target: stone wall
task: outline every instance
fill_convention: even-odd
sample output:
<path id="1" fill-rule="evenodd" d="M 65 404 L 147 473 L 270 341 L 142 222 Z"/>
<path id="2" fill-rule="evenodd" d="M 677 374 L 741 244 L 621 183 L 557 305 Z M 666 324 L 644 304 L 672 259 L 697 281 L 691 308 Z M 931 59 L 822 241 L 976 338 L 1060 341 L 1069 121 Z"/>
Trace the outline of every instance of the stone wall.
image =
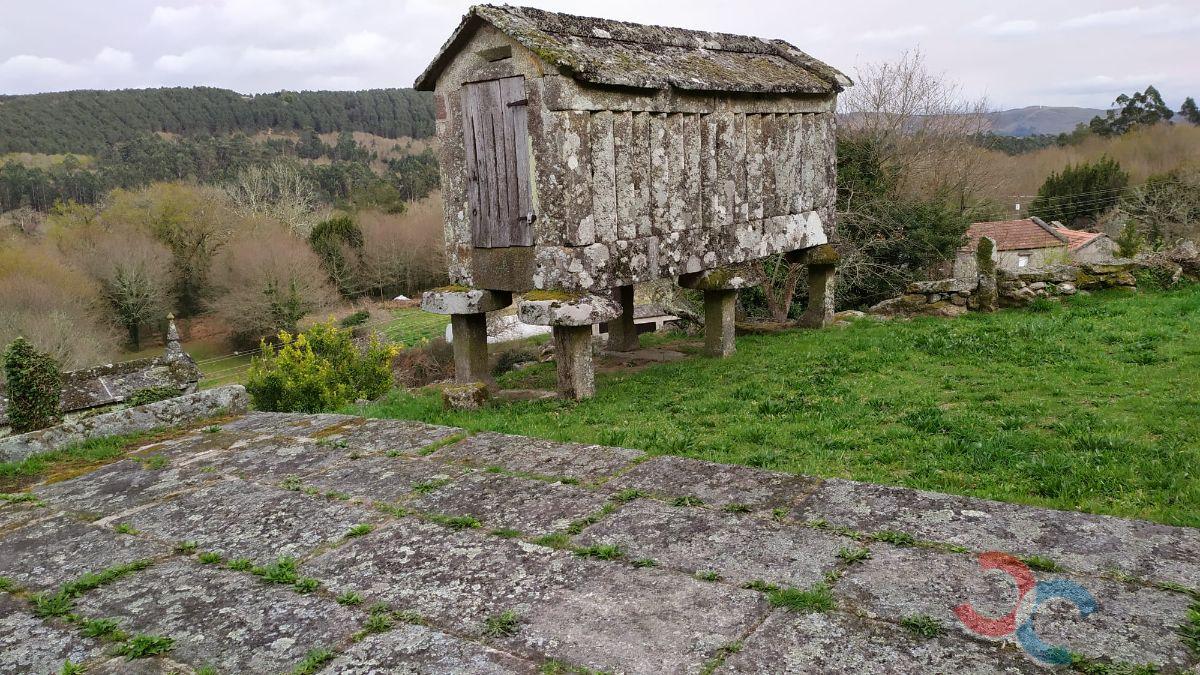
<path id="1" fill-rule="evenodd" d="M 246 412 L 249 406 L 249 399 L 244 386 L 230 385 L 153 403 L 92 416 L 32 432 L 0 438 L 0 462 L 20 461 L 32 455 L 50 452 L 63 446 L 105 436 L 127 434 L 160 428 L 192 424 L 214 416 Z"/>
<path id="2" fill-rule="evenodd" d="M 1195 245 L 1180 246 L 1180 252 L 1157 253 L 1151 256 L 1100 263 L 1061 264 L 1046 268 L 1023 271 L 995 269 L 995 286 L 1000 306 L 1023 306 L 1039 298 L 1059 298 L 1077 293 L 1107 288 L 1137 289 L 1138 280 L 1134 274 L 1136 270 L 1150 270 L 1172 283 L 1187 274 L 1188 264 L 1200 271 L 1200 256 L 1196 256 Z M 879 316 L 958 316 L 971 310 L 980 310 L 980 283 L 985 281 L 983 275 L 965 279 L 945 279 L 934 281 L 914 281 L 905 288 L 905 295 L 884 300 L 867 311 Z"/>
<path id="3" fill-rule="evenodd" d="M 93 410 L 121 403 L 140 389 L 167 387 L 177 389 L 180 395 L 195 392 L 202 375 L 194 360 L 181 349 L 175 324 L 171 320 L 168 330 L 166 351 L 159 356 L 103 365 L 81 370 L 64 372 L 60 411 L 65 415 Z M 0 427 L 8 424 L 7 412 L 8 402 L 4 388 L 0 384 Z"/>

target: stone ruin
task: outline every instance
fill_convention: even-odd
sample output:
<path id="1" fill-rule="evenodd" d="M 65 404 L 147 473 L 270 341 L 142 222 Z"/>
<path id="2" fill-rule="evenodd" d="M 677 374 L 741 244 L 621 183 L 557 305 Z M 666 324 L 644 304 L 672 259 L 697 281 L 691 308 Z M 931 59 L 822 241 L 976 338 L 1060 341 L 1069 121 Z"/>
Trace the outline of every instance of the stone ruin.
<path id="1" fill-rule="evenodd" d="M 62 378 L 61 412 L 65 415 L 78 415 L 119 404 L 139 390 L 151 388 L 169 387 L 178 390 L 180 395 L 192 393 L 197 390 L 201 374 L 196 362 L 183 350 L 173 316 L 168 316 L 165 352 L 157 356 L 97 366 L 88 369 L 64 372 Z M 8 425 L 7 411 L 8 403 L 3 386 L 0 386 L 0 428 Z"/>
<path id="2" fill-rule="evenodd" d="M 489 382 L 484 313 L 509 307 L 518 293 L 520 321 L 553 327 L 561 396 L 579 399 L 593 395 L 592 325 L 608 321 L 611 350 L 637 349 L 632 284 L 669 277 L 704 294 L 707 353 L 721 357 L 734 353 L 734 310 L 738 290 L 757 283 L 748 262 L 779 254 L 809 265 L 811 303 L 802 323 L 818 326 L 831 322 L 834 255 L 826 240 L 835 223 L 835 97 L 851 82 L 843 74 L 783 41 L 586 18 L 527 8 L 473 6 L 415 86 L 434 93 L 451 286 L 424 294 L 423 309 L 452 316 L 457 382 Z"/>

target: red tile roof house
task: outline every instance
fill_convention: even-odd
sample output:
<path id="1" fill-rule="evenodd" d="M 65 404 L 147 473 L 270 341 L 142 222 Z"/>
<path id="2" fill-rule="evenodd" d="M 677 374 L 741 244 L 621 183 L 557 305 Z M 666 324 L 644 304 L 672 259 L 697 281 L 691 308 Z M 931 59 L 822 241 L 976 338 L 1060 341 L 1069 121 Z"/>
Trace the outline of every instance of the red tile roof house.
<path id="1" fill-rule="evenodd" d="M 1106 234 L 1079 231 L 1066 228 L 1056 221 L 1049 224 L 1037 217 L 1023 219 L 972 223 L 966 234 L 967 243 L 957 252 L 954 267 L 954 277 L 959 278 L 975 276 L 975 250 L 980 238 L 987 236 L 997 243 L 998 268 L 1015 272 L 1043 268 L 1057 264 L 1073 262 L 1102 262 L 1116 258 L 1114 242 Z"/>

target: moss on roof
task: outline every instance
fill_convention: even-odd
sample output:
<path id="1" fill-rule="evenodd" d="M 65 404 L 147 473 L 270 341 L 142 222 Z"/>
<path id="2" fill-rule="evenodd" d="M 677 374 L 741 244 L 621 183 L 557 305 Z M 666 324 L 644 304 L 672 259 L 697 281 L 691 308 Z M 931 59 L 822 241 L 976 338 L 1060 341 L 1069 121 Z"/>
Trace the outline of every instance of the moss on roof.
<path id="1" fill-rule="evenodd" d="M 431 90 L 444 67 L 482 23 L 489 23 L 524 46 L 544 61 L 587 83 L 657 89 L 670 88 L 701 91 L 722 91 L 742 93 L 809 94 L 833 94 L 851 83 L 843 74 L 784 41 L 704 31 L 648 25 L 556 13 L 525 7 L 479 5 L 473 6 L 433 62 L 416 81 L 416 89 Z"/>

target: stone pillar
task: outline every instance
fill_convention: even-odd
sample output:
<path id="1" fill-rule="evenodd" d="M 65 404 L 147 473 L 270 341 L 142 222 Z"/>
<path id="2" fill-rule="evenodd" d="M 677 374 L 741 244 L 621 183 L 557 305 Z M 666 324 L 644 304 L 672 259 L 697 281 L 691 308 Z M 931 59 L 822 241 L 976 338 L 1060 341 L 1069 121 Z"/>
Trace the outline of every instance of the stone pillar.
<path id="1" fill-rule="evenodd" d="M 173 314 L 167 314 L 167 322 L 165 360 L 169 363 L 184 360 L 187 356 L 182 347 L 179 333 L 175 323 Z"/>
<path id="2" fill-rule="evenodd" d="M 451 286 L 425 292 L 422 297 L 422 309 L 428 312 L 450 316 L 453 335 L 452 343 L 455 365 L 455 382 L 461 384 L 480 382 L 494 387 L 489 365 L 487 342 L 486 313 L 507 307 L 512 303 L 511 293 L 455 286 Z"/>
<path id="3" fill-rule="evenodd" d="M 810 328 L 822 328 L 832 324 L 835 311 L 835 290 L 836 264 L 840 257 L 834 248 L 828 243 L 803 252 L 802 261 L 807 264 L 808 304 L 798 322 L 800 326 Z"/>
<path id="4" fill-rule="evenodd" d="M 589 295 L 575 295 L 559 292 L 534 291 L 530 293 L 519 303 L 518 316 L 522 322 L 534 325 L 548 325 L 552 327 L 557 373 L 557 387 L 559 398 L 581 400 L 592 397 L 595 391 L 594 370 L 591 341 L 592 341 L 592 325 L 615 319 L 621 314 L 621 307 L 609 297 Z"/>
<path id="5" fill-rule="evenodd" d="M 593 397 L 595 393 L 594 365 L 592 358 L 592 331 L 590 326 L 552 326 L 552 332 L 557 370 L 557 391 L 560 397 L 566 399 L 581 400 Z"/>
<path id="6" fill-rule="evenodd" d="M 634 289 L 632 285 L 627 285 L 613 288 L 613 299 L 620 306 L 621 312 L 620 316 L 608 322 L 608 349 L 612 351 L 626 352 L 637 350 L 640 344 L 635 322 L 634 311 Z"/>
<path id="7" fill-rule="evenodd" d="M 726 357 L 735 353 L 735 317 L 737 290 L 762 283 L 757 271 L 752 265 L 739 265 L 682 275 L 678 279 L 680 286 L 703 291 L 705 314 L 705 354 L 716 357 Z"/>
<path id="8" fill-rule="evenodd" d="M 972 300 L 977 310 L 983 312 L 995 312 L 998 307 L 998 285 L 997 276 L 996 245 L 993 239 L 981 236 L 975 253 L 977 266 L 978 280 L 978 287 Z"/>
<path id="9" fill-rule="evenodd" d="M 738 291 L 734 289 L 703 290 L 705 319 L 705 353 L 710 356 L 722 358 L 733 355 L 736 351 L 735 328 L 735 314 Z"/>
<path id="10" fill-rule="evenodd" d="M 455 382 L 461 384 L 477 382 L 492 383 L 488 357 L 486 313 L 472 313 L 470 314 L 451 314 L 451 321 L 453 339 L 452 346 L 454 358 L 455 374 Z"/>

